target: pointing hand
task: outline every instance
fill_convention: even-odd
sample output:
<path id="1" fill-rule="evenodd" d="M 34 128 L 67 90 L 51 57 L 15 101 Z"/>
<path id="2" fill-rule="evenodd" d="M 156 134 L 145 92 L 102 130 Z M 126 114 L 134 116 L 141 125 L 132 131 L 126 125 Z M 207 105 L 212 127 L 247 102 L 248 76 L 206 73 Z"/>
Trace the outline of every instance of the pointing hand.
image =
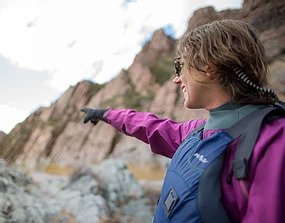
<path id="1" fill-rule="evenodd" d="M 84 118 L 83 123 L 87 123 L 89 121 L 95 125 L 101 120 L 102 121 L 104 121 L 104 113 L 108 110 L 106 109 L 96 109 L 88 108 L 84 108 L 80 110 L 85 113 L 85 117 Z"/>

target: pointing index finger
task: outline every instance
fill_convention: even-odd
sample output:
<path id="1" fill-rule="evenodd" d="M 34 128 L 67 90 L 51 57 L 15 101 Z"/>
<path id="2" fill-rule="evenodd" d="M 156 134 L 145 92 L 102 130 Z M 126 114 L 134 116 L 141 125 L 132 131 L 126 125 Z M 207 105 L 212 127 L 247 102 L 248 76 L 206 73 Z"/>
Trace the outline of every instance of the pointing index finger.
<path id="1" fill-rule="evenodd" d="M 79 110 L 85 113 L 87 113 L 88 108 L 87 110 L 87 108 L 82 108 L 84 109 Z"/>

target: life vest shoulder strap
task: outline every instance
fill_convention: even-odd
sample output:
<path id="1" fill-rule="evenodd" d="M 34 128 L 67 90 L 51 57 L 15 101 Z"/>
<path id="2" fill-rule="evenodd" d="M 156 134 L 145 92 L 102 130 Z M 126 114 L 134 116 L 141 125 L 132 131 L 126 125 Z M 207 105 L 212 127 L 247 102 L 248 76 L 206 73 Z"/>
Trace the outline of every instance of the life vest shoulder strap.
<path id="1" fill-rule="evenodd" d="M 279 103 L 272 106 L 264 107 L 266 108 L 261 108 L 251 113 L 229 128 L 225 130 L 228 134 L 235 138 L 239 137 L 239 140 L 236 152 L 234 157 L 233 164 L 233 170 L 234 176 L 238 179 L 246 179 L 248 172 L 249 160 L 251 156 L 254 146 L 259 135 L 262 124 L 285 116 L 285 107 L 283 103 Z"/>

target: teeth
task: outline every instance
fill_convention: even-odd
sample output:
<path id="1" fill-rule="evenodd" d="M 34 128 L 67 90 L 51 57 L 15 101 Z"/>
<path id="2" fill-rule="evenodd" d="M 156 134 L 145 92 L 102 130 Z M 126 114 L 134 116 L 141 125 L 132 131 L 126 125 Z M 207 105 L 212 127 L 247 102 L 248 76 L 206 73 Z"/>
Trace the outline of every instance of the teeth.
<path id="1" fill-rule="evenodd" d="M 182 90 L 184 94 L 186 91 L 186 89 L 183 85 Z"/>

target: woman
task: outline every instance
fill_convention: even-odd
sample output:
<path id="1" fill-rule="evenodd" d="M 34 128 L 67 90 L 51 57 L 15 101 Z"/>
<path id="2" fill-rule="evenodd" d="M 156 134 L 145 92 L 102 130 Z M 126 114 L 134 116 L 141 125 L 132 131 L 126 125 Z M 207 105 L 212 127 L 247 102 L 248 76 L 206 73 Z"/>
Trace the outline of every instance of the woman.
<path id="1" fill-rule="evenodd" d="M 279 100 L 272 90 L 266 88 L 268 72 L 264 49 L 258 37 L 257 31 L 247 23 L 233 20 L 221 20 L 204 25 L 185 33 L 178 42 L 176 50 L 177 58 L 175 62 L 176 74 L 172 82 L 180 86 L 185 99 L 184 104 L 187 109 L 206 108 L 209 112 L 209 120 L 193 120 L 181 123 L 168 119 L 160 119 L 153 114 L 145 112 L 138 112 L 128 109 L 109 109 L 105 110 L 85 108 L 81 110 L 86 113 L 84 123 L 90 121 L 95 124 L 100 120 L 107 122 L 125 134 L 135 137 L 149 144 L 153 152 L 171 158 L 153 222 L 285 222 L 285 214 L 283 210 L 285 206 L 285 118 L 279 118 L 262 125 L 257 141 L 254 146 L 248 166 L 249 171 L 245 179 L 237 179 L 233 174 L 233 160 L 241 137 L 231 137 L 224 131 L 249 116 L 254 116 L 261 109 L 271 106 Z"/>

